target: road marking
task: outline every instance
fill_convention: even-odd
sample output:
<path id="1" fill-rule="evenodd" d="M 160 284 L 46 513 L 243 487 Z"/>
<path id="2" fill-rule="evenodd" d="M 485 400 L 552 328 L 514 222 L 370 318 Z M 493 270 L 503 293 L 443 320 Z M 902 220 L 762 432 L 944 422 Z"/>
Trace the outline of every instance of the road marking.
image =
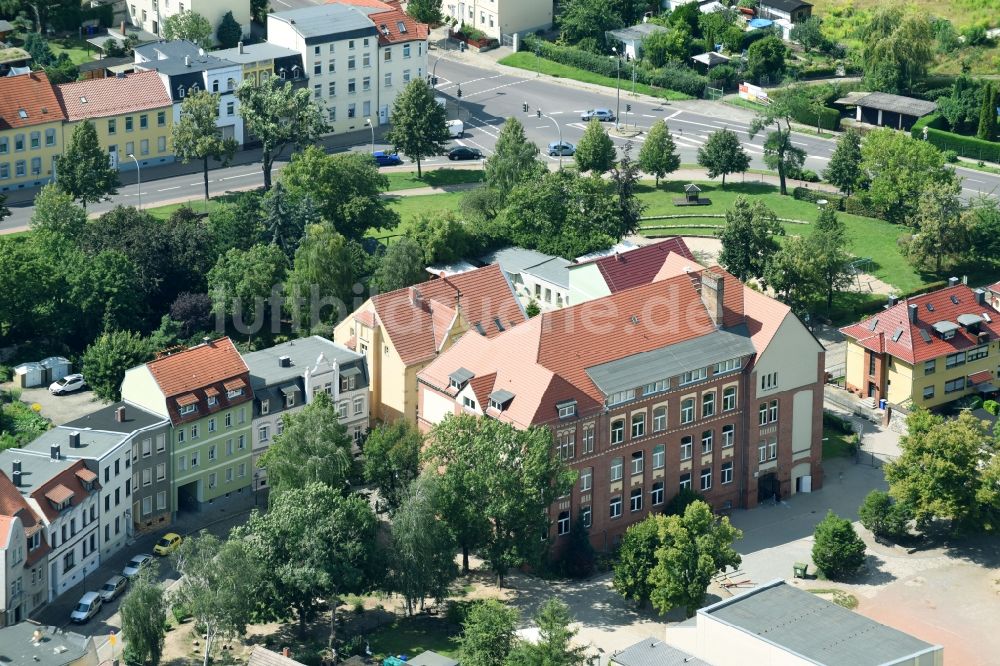
<path id="1" fill-rule="evenodd" d="M 464 97 L 470 97 L 483 94 L 488 93 L 504 88 L 528 82 L 530 80 L 524 79 L 518 80 L 508 83 L 499 85 L 492 88 L 468 94 Z"/>
<path id="2" fill-rule="evenodd" d="M 683 112 L 682 110 L 678 110 L 666 118 L 668 120 L 672 119 L 676 117 Z"/>
<path id="3" fill-rule="evenodd" d="M 178 185 L 178 186 L 169 187 L 161 189 L 158 189 L 157 192 L 162 192 L 174 190 L 179 189 L 182 187 Z"/>
<path id="4" fill-rule="evenodd" d="M 541 126 L 535 126 L 535 129 L 546 129 L 550 127 L 551 126 L 545 125 Z"/>
<path id="5" fill-rule="evenodd" d="M 642 114 L 642 117 L 647 118 L 655 118 L 658 116 L 647 114 Z"/>
<path id="6" fill-rule="evenodd" d="M 224 181 L 233 179 L 242 178 L 253 175 L 257 175 L 257 172 L 250 173 L 239 174 L 231 176 L 223 177 L 216 180 L 220 181 Z"/>
<path id="7" fill-rule="evenodd" d="M 554 111 L 552 112 L 551 112 L 547 115 L 559 115 L 565 113 L 562 111 Z"/>

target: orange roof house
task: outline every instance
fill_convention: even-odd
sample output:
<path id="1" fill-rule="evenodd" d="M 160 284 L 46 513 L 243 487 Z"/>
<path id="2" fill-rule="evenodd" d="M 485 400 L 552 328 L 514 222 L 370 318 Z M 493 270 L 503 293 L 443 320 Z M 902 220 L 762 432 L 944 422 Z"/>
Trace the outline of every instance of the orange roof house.
<path id="1" fill-rule="evenodd" d="M 58 100 L 55 88 L 44 72 L 32 72 L 27 74 L 0 78 L 0 131 L 8 129 L 17 129 L 52 122 L 65 121 L 65 114 Z"/>
<path id="2" fill-rule="evenodd" d="M 158 73 L 154 71 L 143 71 L 119 77 L 110 77 L 67 83 L 56 86 L 57 95 L 69 121 L 98 118 L 171 107 L 172 102 Z"/>

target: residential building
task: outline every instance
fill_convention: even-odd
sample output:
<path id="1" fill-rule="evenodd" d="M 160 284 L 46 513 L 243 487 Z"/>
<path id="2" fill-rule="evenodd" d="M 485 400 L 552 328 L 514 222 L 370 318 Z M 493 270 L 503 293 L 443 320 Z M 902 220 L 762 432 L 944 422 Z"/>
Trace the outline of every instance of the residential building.
<path id="1" fill-rule="evenodd" d="M 60 104 L 55 89 L 44 72 L 31 72 L 24 74 L 0 78 L 0 192 L 42 185 L 51 181 L 55 176 L 57 160 L 64 150 L 62 125 L 66 115 Z"/>
<path id="2" fill-rule="evenodd" d="M 389 422 L 403 417 L 415 424 L 418 416 L 417 374 L 467 331 L 474 331 L 479 337 L 492 338 L 525 321 L 526 316 L 502 270 L 496 264 L 471 271 L 431 280 L 411 287 L 373 296 L 334 329 L 334 341 L 365 356 L 371 384 L 370 406 L 373 418 Z"/>
<path id="3" fill-rule="evenodd" d="M 672 237 L 649 245 L 608 253 L 601 253 L 594 257 L 579 257 L 577 262 L 567 267 L 569 272 L 569 302 L 576 304 L 602 297 L 654 281 L 662 267 L 668 255 L 673 254 L 693 262 L 695 258 L 680 237 Z"/>
<path id="4" fill-rule="evenodd" d="M 282 432 L 284 415 L 298 412 L 311 402 L 319 392 L 327 392 L 337 409 L 340 421 L 358 444 L 369 428 L 369 385 L 367 369 L 364 356 L 319 336 L 311 336 L 282 343 L 269 348 L 245 354 L 243 358 L 249 370 L 254 395 L 252 433 L 252 450 L 254 490 L 259 491 L 267 486 L 267 471 L 259 465 L 258 460 L 267 449 L 275 436 Z"/>
<path id="5" fill-rule="evenodd" d="M 80 122 L 88 120 L 94 123 L 100 145 L 107 151 L 111 165 L 121 170 L 135 170 L 137 161 L 142 167 L 175 161 L 170 143 L 173 124 L 172 101 L 163 83 L 156 72 L 147 71 L 125 75 L 85 80 L 56 86 L 57 95 L 66 115 L 66 123 L 63 128 L 63 143 L 68 144 L 75 128 Z"/>
<path id="6" fill-rule="evenodd" d="M 6 663 L 15 665 L 30 664 L 34 666 L 89 666 L 100 663 L 94 638 L 74 632 L 30 622 L 23 622 L 0 629 L 0 653 Z"/>
<path id="7" fill-rule="evenodd" d="M 101 474 L 108 477 L 104 484 L 101 517 L 103 537 L 102 546 L 102 559 L 118 548 L 118 544 L 109 549 L 108 544 L 114 540 L 117 544 L 120 533 L 129 535 L 162 527 L 171 518 L 171 476 L 172 468 L 168 443 L 171 436 L 169 420 L 133 405 L 117 402 L 65 424 L 60 430 L 81 433 L 80 447 L 67 450 L 68 457 L 79 456 L 98 460 L 98 450 L 89 450 L 88 433 L 104 436 L 108 442 L 116 443 L 116 457 L 101 465 Z M 120 505 L 110 499 L 116 491 L 112 483 L 120 487 L 124 483 L 123 497 L 128 499 Z M 115 515 L 108 514 L 113 503 Z"/>
<path id="8" fill-rule="evenodd" d="M 249 499 L 251 461 L 250 449 L 253 394 L 246 364 L 228 337 L 222 337 L 160 358 L 127 371 L 122 384 L 122 398 L 127 406 L 134 405 L 170 420 L 173 436 L 168 445 L 173 466 L 171 477 L 172 495 L 168 502 L 174 511 L 197 511 L 205 505 L 228 500 Z"/>
<path id="9" fill-rule="evenodd" d="M 459 23 L 459 29 L 466 27 L 478 30 L 491 38 L 501 40 L 503 36 L 518 34 L 522 36 L 536 31 L 549 29 L 553 22 L 553 0 L 534 1 L 530 0 L 445 0 L 442 6 L 442 12 L 445 16 L 453 19 Z"/>
<path id="10" fill-rule="evenodd" d="M 173 123 L 179 122 L 182 104 L 186 95 L 201 90 L 220 94 L 217 124 L 225 138 L 235 138 L 239 143 L 244 135 L 242 118 L 239 113 L 239 102 L 234 93 L 243 77 L 242 65 L 209 54 L 188 40 L 173 40 L 169 42 L 158 42 L 136 47 L 134 51 L 136 69 L 140 71 L 156 71 L 171 98 L 173 109 Z"/>
<path id="11" fill-rule="evenodd" d="M 579 483 L 550 509 L 557 551 L 577 516 L 582 516 L 596 549 L 610 550 L 628 526 L 659 510 L 683 487 L 701 492 L 716 511 L 755 506 L 760 500 L 813 490 L 821 485 L 821 429 L 823 348 L 786 306 L 749 289 L 719 267 L 704 269 L 681 253 L 665 253 L 654 281 L 541 315 L 491 338 L 468 333 L 419 371 L 419 425 L 426 430 L 452 413 L 471 413 L 501 420 L 519 428 L 546 426 L 552 431 L 556 454 L 578 473 Z"/>
<path id="12" fill-rule="evenodd" d="M 785 21 L 791 24 L 800 23 L 811 16 L 813 4 L 802 0 L 761 0 L 757 8 L 757 15 L 762 18 L 778 21 Z"/>
<path id="13" fill-rule="evenodd" d="M 800 666 L 829 665 L 879 666 L 889 664 L 901 666 L 943 666 L 944 649 L 872 620 L 860 614 L 779 580 L 775 580 L 698 610 L 695 619 L 667 627 L 666 642 L 714 666 Z"/>
<path id="14" fill-rule="evenodd" d="M 50 551 L 49 543 L 40 515 L 30 506 L 21 489 L 23 468 L 11 458 L 0 458 L 0 559 L 2 563 L 0 594 L 0 627 L 11 625 L 22 621 L 47 602 L 47 557 Z"/>
<path id="15" fill-rule="evenodd" d="M 846 360 L 845 387 L 858 395 L 872 399 L 877 405 L 882 399 L 893 405 L 931 408 L 956 400 L 967 395 L 989 395 L 997 392 L 998 351 L 1000 347 L 1000 314 L 990 303 L 983 289 L 972 289 L 951 277 L 948 287 L 926 294 L 900 300 L 890 297 L 887 307 L 868 318 L 840 329 L 846 339 Z"/>
<path id="16" fill-rule="evenodd" d="M 62 453 L 62 444 L 52 444 L 49 457 L 40 456 L 21 449 L 9 449 L 0 453 L 0 468 L 11 480 L 44 527 L 44 537 L 49 547 L 47 555 L 48 572 L 44 577 L 48 586 L 42 593 L 46 602 L 50 601 L 81 581 L 86 574 L 96 570 L 101 559 L 98 540 L 100 484 L 97 473 L 88 468 L 83 460 L 70 461 Z"/>
<path id="17" fill-rule="evenodd" d="M 391 106 L 396 96 L 413 78 L 424 78 L 427 69 L 428 29 L 425 24 L 419 24 L 395 6 L 372 0 L 354 5 L 341 2 L 271 13 L 268 17 L 268 42 L 301 52 L 315 98 L 325 110 L 331 133 L 365 129 L 368 119 L 374 125 L 388 124 Z"/>
<path id="18" fill-rule="evenodd" d="M 212 27 L 211 39 L 216 40 L 216 33 L 226 13 L 231 11 L 236 22 L 240 24 L 244 36 L 250 35 L 251 19 L 250 0 L 128 0 L 128 11 L 131 24 L 160 37 L 164 36 L 164 22 L 171 16 L 187 11 L 192 11 L 206 18 Z"/>
<path id="19" fill-rule="evenodd" d="M 569 267 L 572 262 L 562 258 L 523 248 L 508 247 L 490 253 L 480 258 L 479 263 L 486 265 L 494 263 L 499 265 L 510 282 L 522 304 L 526 306 L 533 301 L 542 309 L 558 308 L 569 304 Z"/>

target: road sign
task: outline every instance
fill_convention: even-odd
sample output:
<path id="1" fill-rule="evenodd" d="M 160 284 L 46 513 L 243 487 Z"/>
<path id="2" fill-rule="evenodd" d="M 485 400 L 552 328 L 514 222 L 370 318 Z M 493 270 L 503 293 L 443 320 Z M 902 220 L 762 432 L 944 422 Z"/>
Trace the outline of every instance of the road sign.
<path id="1" fill-rule="evenodd" d="M 109 635 L 109 641 L 112 646 L 116 644 L 117 639 L 116 635 L 114 631 L 111 631 Z"/>

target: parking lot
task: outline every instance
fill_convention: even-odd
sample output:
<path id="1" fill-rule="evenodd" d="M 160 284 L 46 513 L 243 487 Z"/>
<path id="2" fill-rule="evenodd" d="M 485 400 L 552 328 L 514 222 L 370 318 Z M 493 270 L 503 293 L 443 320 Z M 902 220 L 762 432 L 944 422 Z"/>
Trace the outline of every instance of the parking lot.
<path id="1" fill-rule="evenodd" d="M 37 403 L 41 408 L 41 415 L 51 420 L 53 424 L 60 425 L 79 418 L 102 407 L 105 403 L 99 399 L 89 390 L 83 390 L 68 394 L 56 396 L 51 394 L 47 387 L 21 389 L 21 401 L 29 405 Z M 13 383 L 8 382 L 0 385 L 3 390 L 8 390 L 13 387 Z"/>

